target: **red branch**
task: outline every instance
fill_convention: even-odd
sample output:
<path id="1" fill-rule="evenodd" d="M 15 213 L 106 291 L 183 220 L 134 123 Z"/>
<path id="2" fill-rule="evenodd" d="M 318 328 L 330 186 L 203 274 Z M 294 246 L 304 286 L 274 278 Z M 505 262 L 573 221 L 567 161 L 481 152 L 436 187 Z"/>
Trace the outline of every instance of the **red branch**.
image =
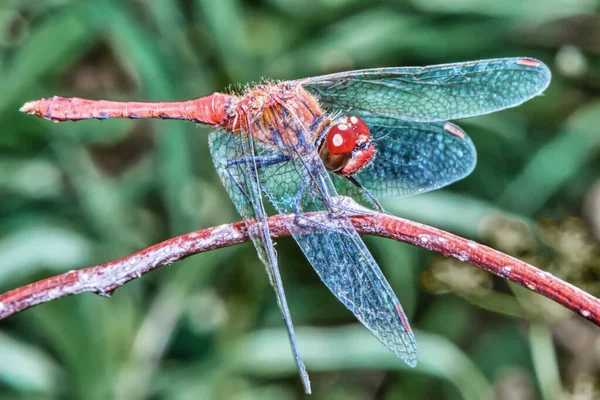
<path id="1" fill-rule="evenodd" d="M 0 320 L 33 306 L 59 298 L 88 291 L 107 296 L 120 286 L 154 269 L 198 253 L 249 241 L 247 227 L 242 221 L 194 232 L 173 238 L 112 262 L 65 273 L 38 281 L 10 291 L 0 295 Z M 574 286 L 528 264 L 483 245 L 426 225 L 381 213 L 348 217 L 359 233 L 385 237 L 415 245 L 469 263 L 520 285 L 551 299 L 600 326 L 600 300 Z M 307 228 L 297 226 L 294 215 L 276 215 L 267 219 L 273 237 L 288 236 L 293 233 L 306 232 Z M 311 220 L 328 218 L 326 213 L 311 213 Z"/>

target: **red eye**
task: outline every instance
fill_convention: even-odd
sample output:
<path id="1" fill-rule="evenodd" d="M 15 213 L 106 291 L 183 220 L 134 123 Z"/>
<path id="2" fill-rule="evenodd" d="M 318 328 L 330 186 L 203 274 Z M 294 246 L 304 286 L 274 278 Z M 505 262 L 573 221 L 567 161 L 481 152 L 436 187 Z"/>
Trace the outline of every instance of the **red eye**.
<path id="1" fill-rule="evenodd" d="M 374 146 L 369 143 L 370 139 L 370 130 L 363 120 L 355 116 L 350 116 L 342 122 L 332 126 L 327 133 L 326 138 L 326 144 L 322 145 L 319 151 L 320 158 L 328 171 L 331 171 L 343 176 L 351 176 L 367 166 L 373 159 L 375 152 Z"/>
<path id="2" fill-rule="evenodd" d="M 346 124 L 342 123 L 341 124 L 335 125 L 328 131 L 326 140 L 328 149 L 331 154 L 336 154 L 349 153 L 353 151 L 356 145 L 357 135 L 356 130 Z"/>
<path id="3" fill-rule="evenodd" d="M 363 120 L 358 117 L 354 116 L 350 116 L 348 119 L 348 122 L 351 126 L 357 133 L 359 135 L 370 135 L 370 131 L 368 127 Z"/>
<path id="4" fill-rule="evenodd" d="M 369 141 L 370 137 L 370 132 L 369 128 L 366 124 L 361 118 L 354 116 L 349 116 L 348 119 L 348 123 L 350 126 L 358 135 L 357 142 L 361 145 Z"/>

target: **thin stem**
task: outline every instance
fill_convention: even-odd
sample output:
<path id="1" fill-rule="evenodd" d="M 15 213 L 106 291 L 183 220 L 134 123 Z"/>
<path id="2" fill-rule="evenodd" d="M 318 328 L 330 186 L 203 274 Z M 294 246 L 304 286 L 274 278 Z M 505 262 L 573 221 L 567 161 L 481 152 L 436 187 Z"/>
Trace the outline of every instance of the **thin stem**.
<path id="1" fill-rule="evenodd" d="M 115 261 L 66 273 L 41 280 L 10 291 L 0 295 L 0 320 L 33 306 L 59 298 L 89 291 L 101 295 L 108 296 L 120 286 L 154 269 L 202 252 L 237 244 L 250 240 L 245 222 L 236 222 L 190 233 L 170 239 Z M 348 217 L 359 233 L 385 237 L 398 241 L 409 243 L 469 263 L 520 285 L 551 299 L 600 326 L 600 300 L 578 288 L 526 263 L 488 247 L 432 227 L 386 214 L 374 212 Z M 310 233 L 315 229 L 295 224 L 297 215 L 278 215 L 267 218 L 272 237 L 288 236 L 293 233 Z M 322 220 L 324 226 L 330 217 L 326 212 L 306 214 L 312 220 Z"/>

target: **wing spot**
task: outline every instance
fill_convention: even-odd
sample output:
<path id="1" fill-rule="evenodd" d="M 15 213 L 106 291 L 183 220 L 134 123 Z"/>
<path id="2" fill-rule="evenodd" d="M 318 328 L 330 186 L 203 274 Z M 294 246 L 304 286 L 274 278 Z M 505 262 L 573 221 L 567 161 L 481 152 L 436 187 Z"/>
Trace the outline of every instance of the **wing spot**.
<path id="1" fill-rule="evenodd" d="M 527 58 L 523 58 L 516 63 L 519 65 L 520 65 L 532 67 L 538 67 L 540 66 L 541 62 L 536 60 Z"/>
<path id="2" fill-rule="evenodd" d="M 443 126 L 444 130 L 462 139 L 463 138 L 465 137 L 465 132 L 456 125 L 455 125 L 451 123 L 447 123 Z"/>
<path id="3" fill-rule="evenodd" d="M 407 332 L 412 333 L 412 331 L 408 322 L 404 314 L 400 305 L 401 304 L 396 304 L 395 307 L 398 314 L 401 320 L 402 324 Z"/>

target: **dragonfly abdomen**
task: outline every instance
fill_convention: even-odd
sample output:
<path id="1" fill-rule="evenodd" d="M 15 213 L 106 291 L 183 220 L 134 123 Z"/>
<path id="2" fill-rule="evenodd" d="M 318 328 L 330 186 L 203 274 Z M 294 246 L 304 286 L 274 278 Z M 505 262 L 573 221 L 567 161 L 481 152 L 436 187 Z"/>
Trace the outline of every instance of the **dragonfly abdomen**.
<path id="1" fill-rule="evenodd" d="M 133 119 L 148 118 L 188 120 L 209 125 L 221 125 L 230 118 L 228 111 L 230 105 L 236 103 L 237 97 L 220 93 L 215 93 L 211 95 L 192 100 L 180 102 L 121 102 L 101 100 L 90 100 L 79 98 L 65 98 L 56 96 L 26 103 L 21 109 L 21 111 L 57 122 L 93 119 L 128 118 Z"/>

